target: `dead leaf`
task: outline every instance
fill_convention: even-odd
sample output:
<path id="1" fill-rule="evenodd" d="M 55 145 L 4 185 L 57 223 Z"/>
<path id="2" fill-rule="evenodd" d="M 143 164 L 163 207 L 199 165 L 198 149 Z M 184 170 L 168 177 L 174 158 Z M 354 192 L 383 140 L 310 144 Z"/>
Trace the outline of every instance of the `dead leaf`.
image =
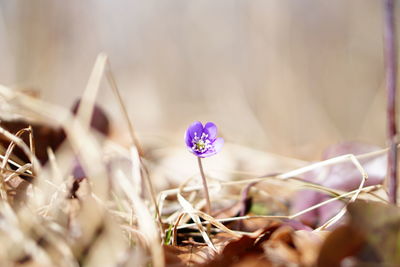
<path id="1" fill-rule="evenodd" d="M 244 236 L 238 240 L 229 243 L 217 257 L 203 266 L 213 267 L 226 266 L 231 266 L 234 264 L 239 264 L 241 260 L 247 257 L 252 256 L 258 257 L 262 254 L 262 250 L 259 246 L 255 246 L 256 238 L 251 237 L 247 236 Z"/>
<path id="2" fill-rule="evenodd" d="M 361 234 L 350 226 L 341 226 L 333 231 L 327 238 L 324 243 L 321 249 L 320 253 L 318 257 L 318 266 L 341 266 L 342 260 L 349 256 L 354 255 L 358 252 L 363 244 L 363 238 Z"/>
<path id="3" fill-rule="evenodd" d="M 394 264 L 400 267 L 400 249 L 398 245 L 400 241 L 400 208 L 394 206 L 376 202 L 370 202 L 368 203 L 360 201 L 349 206 L 348 210 L 351 218 L 350 223 L 353 228 L 357 228 L 365 237 L 366 243 L 375 251 L 380 255 L 384 263 Z"/>
<path id="4" fill-rule="evenodd" d="M 318 258 L 318 266 L 340 266 L 343 260 L 348 260 L 350 256 L 353 261 L 360 265 L 379 266 L 400 266 L 400 250 L 398 246 L 400 233 L 400 210 L 398 207 L 376 202 L 370 202 L 358 201 L 349 205 L 348 209 L 350 216 L 349 222 L 344 226 L 340 227 L 331 233 L 325 241 L 322 247 L 321 252 Z"/>
<path id="5" fill-rule="evenodd" d="M 294 245 L 298 251 L 301 263 L 305 266 L 312 266 L 316 263 L 319 253 L 321 247 L 325 239 L 331 232 L 325 231 L 314 232 L 301 230 L 299 231 L 295 231 L 292 236 Z"/>
<path id="6" fill-rule="evenodd" d="M 108 117 L 105 112 L 101 107 L 96 104 L 95 103 L 90 123 L 91 127 L 100 133 L 106 136 L 110 136 L 110 123 Z M 71 109 L 74 115 L 75 114 L 76 116 L 81 101 L 79 98 L 78 100 L 76 100 Z"/>
<path id="7" fill-rule="evenodd" d="M 65 133 L 61 129 L 50 126 L 39 124 L 33 123 L 29 123 L 25 121 L 20 120 L 8 121 L 3 120 L 0 122 L 0 126 L 14 134 L 22 129 L 27 128 L 31 125 L 33 130 L 34 141 L 35 147 L 35 153 L 40 162 L 44 164 L 48 161 L 47 148 L 50 147 L 55 151 L 61 144 L 65 138 Z M 21 163 L 23 162 L 27 163 L 30 162 L 28 157 L 25 154 L 19 147 L 15 147 L 12 154 L 12 158 Z M 0 135 L 0 144 L 6 149 L 10 144 L 9 140 Z M 27 132 L 20 137 L 27 144 L 29 144 L 29 136 Z"/>
<path id="8" fill-rule="evenodd" d="M 266 242 L 263 245 L 264 252 L 267 258 L 273 263 L 279 265 L 284 265 L 285 263 L 300 264 L 300 259 L 299 254 L 294 246 L 292 237 L 294 233 L 293 229 L 287 226 L 282 226 L 275 231 L 272 235 L 270 239 Z"/>
<path id="9" fill-rule="evenodd" d="M 167 266 L 189 266 L 203 264 L 208 261 L 211 260 L 214 255 L 207 245 L 203 243 L 198 243 L 194 241 L 187 240 L 181 243 L 184 245 L 178 246 L 174 246 L 164 245 L 165 261 Z M 212 237 L 212 241 L 215 247 L 220 250 L 233 240 L 237 239 L 228 234 L 224 233 L 219 233 Z"/>
<path id="10" fill-rule="evenodd" d="M 197 265 L 201 264 L 206 260 L 201 256 L 200 256 L 196 248 L 195 249 L 195 245 L 181 246 L 164 245 L 164 249 L 165 259 L 166 266 L 173 267 L 179 267 L 184 266 Z"/>
<path id="11" fill-rule="evenodd" d="M 35 146 L 35 153 L 40 162 L 44 165 L 48 161 L 47 148 L 50 147 L 53 151 L 57 150 L 66 137 L 65 133 L 61 128 L 57 128 L 47 125 L 29 122 L 22 120 L 0 120 L 0 126 L 14 134 L 20 130 L 32 126 Z M 91 127 L 106 136 L 110 134 L 110 125 L 108 117 L 100 106 L 95 105 L 91 121 Z M 15 147 L 13 154 L 20 161 L 27 163 L 30 161 L 20 148 Z M 6 149 L 10 143 L 8 139 L 7 139 L 0 135 L 0 144 Z M 71 109 L 74 115 L 76 113 L 81 100 L 77 100 Z M 21 136 L 22 140 L 27 144 L 29 144 L 29 135 L 26 133 Z"/>

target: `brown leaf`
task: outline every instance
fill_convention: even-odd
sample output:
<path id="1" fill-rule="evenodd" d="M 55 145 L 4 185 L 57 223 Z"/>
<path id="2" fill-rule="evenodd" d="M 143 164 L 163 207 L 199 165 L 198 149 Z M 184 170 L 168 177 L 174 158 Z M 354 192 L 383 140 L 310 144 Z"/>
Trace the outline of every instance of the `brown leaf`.
<path id="1" fill-rule="evenodd" d="M 351 226 L 359 231 L 364 235 L 369 251 L 368 255 L 360 255 L 359 259 L 364 260 L 362 256 L 370 256 L 372 252 L 376 252 L 376 257 L 373 259 L 370 257 L 366 260 L 376 260 L 376 258 L 380 258 L 382 262 L 400 266 L 400 249 L 398 245 L 400 241 L 400 208 L 395 206 L 376 202 L 368 202 L 359 201 L 348 206 L 348 210 L 351 218 L 350 223 Z"/>
<path id="2" fill-rule="evenodd" d="M 105 112 L 101 107 L 96 104 L 95 103 L 94 107 L 91 120 L 90 123 L 91 127 L 96 130 L 100 133 L 106 136 L 110 136 L 110 123 L 108 117 Z M 71 109 L 74 115 L 75 114 L 76 115 L 81 102 L 80 98 L 79 100 L 76 100 Z"/>
<path id="3" fill-rule="evenodd" d="M 14 207 L 18 207 L 24 203 L 25 203 L 26 195 L 26 191 L 30 183 L 23 179 L 22 179 L 18 176 L 8 181 L 10 182 L 6 183 L 7 187 L 6 186 L 8 196 L 8 200 L 10 204 Z"/>
<path id="4" fill-rule="evenodd" d="M 238 240 L 231 242 L 223 249 L 222 253 L 217 256 L 214 260 L 203 266 L 213 267 L 216 266 L 230 266 L 234 264 L 238 264 L 244 258 L 248 256 L 258 256 L 262 255 L 262 251 L 259 246 L 255 246 L 256 238 L 251 237 L 247 236 L 244 236 Z"/>
<path id="5" fill-rule="evenodd" d="M 301 230 L 299 231 L 295 231 L 292 236 L 294 245 L 298 251 L 300 258 L 300 262 L 305 266 L 312 266 L 316 263 L 319 253 L 321 247 L 323 242 L 330 232 L 326 231 L 313 232 Z"/>
<path id="6" fill-rule="evenodd" d="M 399 242 L 400 230 L 400 210 L 398 207 L 376 202 L 368 202 L 358 201 L 347 206 L 351 218 L 348 224 L 337 229 L 330 234 L 322 246 L 321 252 L 318 258 L 318 266 L 340 266 L 343 260 L 350 256 L 357 263 L 361 265 L 386 266 L 400 266 Z"/>
<path id="7" fill-rule="evenodd" d="M 294 246 L 292 236 L 294 232 L 293 229 L 287 226 L 284 226 L 279 228 L 274 232 L 269 240 L 263 244 L 264 253 L 269 260 L 275 264 L 282 265 L 286 263 L 290 263 L 299 264 L 300 260 L 299 254 L 296 250 Z"/>
<path id="8" fill-rule="evenodd" d="M 205 262 L 205 259 L 200 255 L 199 250 L 195 245 L 180 246 L 164 245 L 164 249 L 165 259 L 166 266 L 173 267 L 188 266 L 193 265 L 197 265 L 201 264 Z"/>
<path id="9" fill-rule="evenodd" d="M 185 245 L 179 246 L 164 246 L 166 261 L 167 266 L 189 266 L 203 264 L 206 262 L 211 260 L 214 254 L 204 243 L 198 243 L 194 241 L 189 239 L 182 242 Z M 227 233 L 218 233 L 212 237 L 212 241 L 215 247 L 219 250 L 226 246 L 230 241 L 238 239 Z"/>
<path id="10" fill-rule="evenodd" d="M 265 218 L 250 218 L 252 219 L 245 220 L 240 222 L 240 224 L 237 224 L 237 222 L 233 222 L 232 224 L 228 224 L 229 226 L 229 228 L 234 228 L 234 226 L 240 226 L 240 230 L 247 232 L 255 232 L 261 229 L 267 228 L 270 223 L 271 225 L 271 219 Z"/>
<path id="11" fill-rule="evenodd" d="M 266 267 L 273 266 L 263 255 L 259 255 L 249 254 L 250 255 L 245 255 L 241 260 L 240 262 L 232 264 L 231 267 L 257 267 L 261 266 Z"/>
<path id="12" fill-rule="evenodd" d="M 349 256 L 354 255 L 359 251 L 362 246 L 364 241 L 362 234 L 351 226 L 341 226 L 333 231 L 327 238 L 324 243 L 322 247 L 319 255 L 317 260 L 318 266 L 340 266 L 343 259 Z"/>
<path id="13" fill-rule="evenodd" d="M 266 228 L 261 231 L 260 230 L 250 235 L 246 235 L 239 239 L 228 243 L 224 248 L 220 254 L 216 255 L 213 259 L 202 266 L 289 266 L 287 265 L 313 266 L 316 262 L 320 247 L 327 233 L 323 232 L 316 233 L 307 231 L 296 231 L 289 226 L 277 221 L 270 221 Z"/>
<path id="14" fill-rule="evenodd" d="M 31 125 L 33 130 L 33 134 L 35 147 L 35 153 L 40 162 L 44 164 L 48 161 L 47 148 L 50 147 L 53 151 L 57 150 L 66 137 L 65 133 L 62 129 L 43 124 L 33 123 L 21 120 L 14 120 L 10 121 L 4 120 L 0 120 L 0 126 L 14 134 L 23 128 L 27 128 Z M 100 133 L 107 136 L 110 134 L 110 125 L 109 120 L 102 108 L 95 104 L 91 122 L 91 127 Z M 26 163 L 30 161 L 20 148 L 15 147 L 13 154 L 16 158 Z M 0 144 L 6 149 L 10 143 L 8 139 L 0 135 Z M 80 100 L 77 100 L 74 104 L 71 110 L 75 115 L 80 104 Z M 26 133 L 20 137 L 26 144 L 29 144 L 29 135 Z"/>
<path id="15" fill-rule="evenodd" d="M 34 141 L 35 147 L 35 153 L 40 162 L 44 164 L 48 161 L 47 148 L 49 147 L 53 149 L 54 151 L 58 148 L 65 138 L 65 133 L 61 129 L 52 127 L 51 126 L 34 123 L 29 123 L 25 121 L 20 120 L 16 121 L 6 121 L 3 120 L 0 122 L 0 126 L 5 129 L 14 134 L 22 129 L 27 128 L 31 125 L 33 130 Z M 17 158 L 17 161 L 26 163 L 31 161 L 19 147 L 15 147 L 12 154 L 14 159 Z M 6 150 L 10 143 L 9 140 L 2 136 L 0 136 L 0 143 Z M 29 137 L 28 133 L 24 133 L 20 138 L 27 144 L 29 144 Z"/>
<path id="16" fill-rule="evenodd" d="M 280 227 L 282 223 L 275 221 L 270 221 L 266 228 L 263 229 L 263 231 L 257 231 L 257 233 L 251 236 L 245 235 L 239 239 L 229 242 L 224 248 L 221 253 L 215 256 L 214 259 L 201 266 L 214 266 L 218 267 L 223 266 L 243 266 L 244 262 L 262 264 L 268 266 L 269 261 L 264 257 L 264 251 L 263 253 L 262 243 L 270 238 L 274 231 Z"/>

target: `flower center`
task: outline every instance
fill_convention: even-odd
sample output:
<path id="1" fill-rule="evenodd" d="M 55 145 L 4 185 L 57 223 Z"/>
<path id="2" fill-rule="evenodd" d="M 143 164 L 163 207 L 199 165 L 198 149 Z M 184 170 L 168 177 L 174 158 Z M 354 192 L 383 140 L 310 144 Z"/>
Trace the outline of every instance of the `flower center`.
<path id="1" fill-rule="evenodd" d="M 203 153 L 212 148 L 212 146 L 210 141 L 208 138 L 208 134 L 202 133 L 201 137 L 198 137 L 196 132 L 193 134 L 195 135 L 193 139 L 192 140 L 192 149 L 197 152 Z"/>

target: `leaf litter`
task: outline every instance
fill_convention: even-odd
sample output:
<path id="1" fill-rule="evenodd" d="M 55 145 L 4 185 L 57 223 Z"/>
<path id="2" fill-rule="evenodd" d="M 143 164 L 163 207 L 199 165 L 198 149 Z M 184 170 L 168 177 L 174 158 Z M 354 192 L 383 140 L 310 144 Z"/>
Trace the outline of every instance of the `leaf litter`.
<path id="1" fill-rule="evenodd" d="M 363 264 L 400 264 L 398 242 L 400 219 L 398 208 L 388 205 L 383 183 L 386 173 L 387 149 L 361 143 L 349 142 L 332 146 L 326 150 L 320 162 L 309 163 L 251 150 L 228 143 L 224 149 L 232 155 L 226 168 L 214 168 L 206 173 L 214 207 L 209 214 L 204 212 L 206 205 L 198 175 L 181 177 L 167 170 L 168 162 L 184 162 L 186 154 L 160 153 L 141 144 L 129 117 L 106 55 L 100 53 L 81 99 L 69 110 L 45 102 L 33 96 L 24 94 L 0 85 L 0 93 L 2 117 L 0 122 L 1 166 L 0 238 L 2 246 L 0 253 L 1 266 L 149 266 L 265 266 L 359 266 Z M 113 137 L 110 120 L 95 99 L 104 76 L 116 98 L 129 132 L 130 140 L 124 143 Z M 167 186 L 160 186 L 155 179 L 167 178 L 176 175 Z M 257 161 L 245 160 L 256 156 Z M 252 167 L 258 161 L 262 163 Z"/>

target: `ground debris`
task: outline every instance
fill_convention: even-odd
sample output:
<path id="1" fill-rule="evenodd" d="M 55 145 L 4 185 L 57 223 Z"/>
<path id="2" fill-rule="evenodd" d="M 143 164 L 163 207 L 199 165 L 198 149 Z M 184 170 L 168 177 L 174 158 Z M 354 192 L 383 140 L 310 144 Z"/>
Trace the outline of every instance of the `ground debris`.
<path id="1" fill-rule="evenodd" d="M 223 266 L 288 266 L 292 265 L 299 266 L 312 266 L 316 261 L 319 249 L 326 235 L 326 232 L 315 232 L 300 230 L 296 231 L 291 227 L 282 222 L 270 220 L 268 225 L 261 229 L 249 235 L 244 235 L 238 239 L 225 240 L 224 245 L 219 253 L 215 255 L 203 244 L 199 244 L 193 243 L 188 246 L 165 246 L 167 266 L 186 266 L 199 265 L 204 267 Z"/>

